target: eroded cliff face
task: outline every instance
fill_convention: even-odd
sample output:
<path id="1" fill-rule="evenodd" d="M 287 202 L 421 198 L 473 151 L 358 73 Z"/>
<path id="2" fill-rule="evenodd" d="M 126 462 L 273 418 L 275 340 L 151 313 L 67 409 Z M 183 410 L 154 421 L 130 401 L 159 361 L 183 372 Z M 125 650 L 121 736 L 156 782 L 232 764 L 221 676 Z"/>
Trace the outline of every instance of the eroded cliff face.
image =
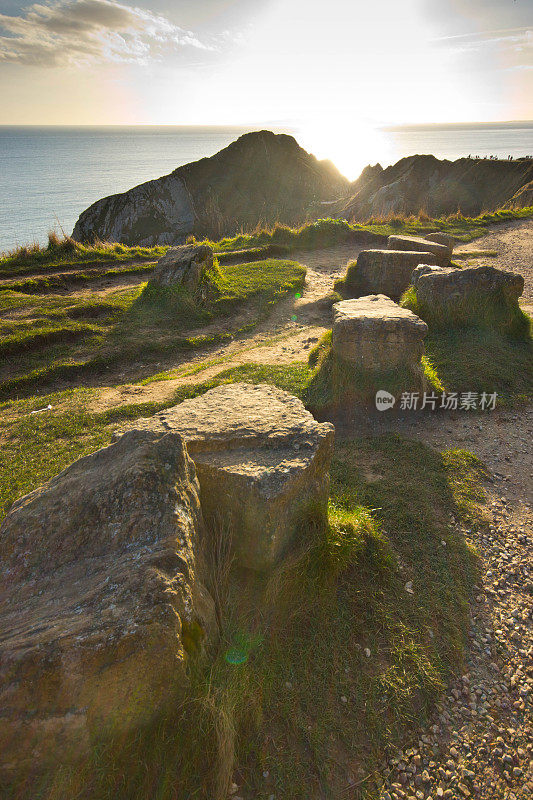
<path id="1" fill-rule="evenodd" d="M 320 202 L 336 200 L 347 194 L 350 184 L 331 163 L 318 160 L 301 148 L 292 136 L 263 131 L 246 134 L 213 156 L 182 166 L 169 175 L 140 185 L 126 192 L 101 199 L 82 213 L 73 231 L 73 238 L 79 241 L 108 240 L 133 245 L 180 244 L 188 233 L 216 237 L 232 234 L 241 228 L 249 229 L 261 224 L 285 223 L 295 225 L 311 216 L 318 217 Z"/>
<path id="2" fill-rule="evenodd" d="M 524 159 L 513 161 L 476 160 L 465 158 L 454 161 L 440 160 L 430 155 L 416 155 L 402 159 L 392 166 L 382 170 L 378 166 L 365 169 L 359 179 L 353 183 L 350 196 L 336 205 L 334 212 L 349 219 L 364 219 L 376 215 L 401 214 L 416 214 L 422 209 L 432 216 L 439 216 L 460 210 L 467 215 L 475 215 L 507 205 L 525 206 L 529 195 L 521 190 L 533 179 L 533 161 Z"/>
<path id="3" fill-rule="evenodd" d="M 462 159 L 452 162 L 425 155 L 410 156 L 385 169 L 378 165 L 366 167 L 355 182 L 349 183 L 330 162 L 318 160 L 301 148 L 292 136 L 263 131 L 246 134 L 213 156 L 180 167 L 170 174 L 137 186 L 126 192 L 100 199 L 81 214 L 72 234 L 76 241 L 91 242 L 97 239 L 141 246 L 182 244 L 189 233 L 216 239 L 243 229 L 248 232 L 260 225 L 284 224 L 291 225 L 330 216 L 359 220 L 390 214 L 417 214 L 421 209 L 435 217 L 461 210 L 465 215 L 475 215 L 507 205 L 530 206 L 533 177 L 533 160 L 501 161 Z"/>

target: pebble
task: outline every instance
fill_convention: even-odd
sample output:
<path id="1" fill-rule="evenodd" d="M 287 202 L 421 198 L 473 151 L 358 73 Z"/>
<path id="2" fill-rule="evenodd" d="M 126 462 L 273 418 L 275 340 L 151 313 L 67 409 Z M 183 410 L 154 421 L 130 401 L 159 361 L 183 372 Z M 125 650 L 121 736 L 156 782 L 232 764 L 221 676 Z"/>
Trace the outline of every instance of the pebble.
<path id="1" fill-rule="evenodd" d="M 461 531 L 470 537 L 480 556 L 483 578 L 474 589 L 466 668 L 461 676 L 449 686 L 427 730 L 418 732 L 416 739 L 395 759 L 389 760 L 380 800 L 466 800 L 531 800 L 533 796 L 533 727 L 530 721 L 533 708 L 533 676 L 531 670 L 533 655 L 532 597 L 533 593 L 533 511 L 529 504 L 512 499 L 513 476 L 509 475 L 507 496 L 496 496 L 489 508 L 489 525 L 478 534 L 475 530 Z M 527 443 L 533 439 L 533 409 L 529 409 L 529 422 Z M 508 427 L 499 446 L 503 452 L 512 433 Z M 412 590 L 412 580 L 405 584 L 405 591 Z"/>

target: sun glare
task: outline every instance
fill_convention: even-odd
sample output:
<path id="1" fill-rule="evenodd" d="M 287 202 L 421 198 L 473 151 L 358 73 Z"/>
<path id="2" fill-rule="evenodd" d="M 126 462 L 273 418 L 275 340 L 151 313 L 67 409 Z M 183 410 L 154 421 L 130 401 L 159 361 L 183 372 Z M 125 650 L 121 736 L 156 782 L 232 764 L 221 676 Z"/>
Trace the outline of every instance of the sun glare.
<path id="1" fill-rule="evenodd" d="M 334 120 L 329 117 L 327 121 L 311 120 L 301 125 L 297 132 L 296 137 L 303 147 L 321 159 L 326 158 L 330 159 L 344 176 L 351 180 L 356 179 L 366 165 L 378 162 L 387 163 L 390 155 L 387 139 L 379 128 L 361 120 L 340 117 Z"/>

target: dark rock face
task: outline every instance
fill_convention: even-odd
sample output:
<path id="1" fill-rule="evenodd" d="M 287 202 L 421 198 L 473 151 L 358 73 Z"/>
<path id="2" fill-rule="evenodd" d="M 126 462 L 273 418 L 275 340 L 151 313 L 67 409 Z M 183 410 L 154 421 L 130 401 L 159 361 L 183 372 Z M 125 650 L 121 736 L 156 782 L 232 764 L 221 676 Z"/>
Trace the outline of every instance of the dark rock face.
<path id="1" fill-rule="evenodd" d="M 528 205 L 527 198 L 531 195 L 526 192 L 521 193 L 522 188 L 533 180 L 533 160 L 524 159 L 513 161 L 474 160 L 465 158 L 454 161 L 440 160 L 431 155 L 415 155 L 403 159 L 382 171 L 375 168 L 366 169 L 358 180 L 352 184 L 351 196 L 336 206 L 336 213 L 347 218 L 365 219 L 373 215 L 402 214 L 416 214 L 422 209 L 432 216 L 454 213 L 459 209 L 465 214 L 476 215 L 485 210 L 493 210 L 507 204 Z"/>
<path id="2" fill-rule="evenodd" d="M 509 207 L 514 207 L 525 208 L 533 205 L 533 180 L 519 189 L 516 193 L 506 205 Z"/>
<path id="3" fill-rule="evenodd" d="M 187 233 L 217 237 L 234 234 L 239 228 L 252 229 L 259 223 L 271 224 L 278 222 L 296 224 L 311 216 L 319 217 L 320 202 L 336 200 L 347 194 L 350 184 L 331 163 L 318 160 L 301 148 L 292 136 L 263 131 L 246 134 L 213 156 L 180 167 L 169 175 L 140 185 L 126 192 L 99 200 L 82 213 L 73 231 L 73 238 L 79 241 L 91 241 L 97 238 L 132 245 L 181 244 Z"/>
<path id="4" fill-rule="evenodd" d="M 215 155 L 180 167 L 170 174 L 97 201 L 80 215 L 72 234 L 76 241 L 91 242 L 98 239 L 142 246 L 182 244 L 188 234 L 218 238 L 236 233 L 239 229 L 252 230 L 259 224 L 270 225 L 278 222 L 290 225 L 329 216 L 362 220 L 374 215 L 417 214 L 422 208 L 433 216 L 456 212 L 458 208 L 465 214 L 474 215 L 506 205 L 530 205 L 533 184 L 533 160 L 500 161 L 463 159 L 452 162 L 425 155 L 410 156 L 385 169 L 378 164 L 366 167 L 359 178 L 351 183 L 338 172 L 331 162 L 318 160 L 301 148 L 292 136 L 265 131 L 245 134 Z"/>

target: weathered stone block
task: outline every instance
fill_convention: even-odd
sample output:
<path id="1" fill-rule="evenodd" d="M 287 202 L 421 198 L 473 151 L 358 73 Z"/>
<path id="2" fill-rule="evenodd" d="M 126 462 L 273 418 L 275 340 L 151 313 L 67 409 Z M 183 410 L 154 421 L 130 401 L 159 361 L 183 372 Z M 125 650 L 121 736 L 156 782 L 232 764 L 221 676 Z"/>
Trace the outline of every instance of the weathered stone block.
<path id="1" fill-rule="evenodd" d="M 394 300 L 399 299 L 410 283 L 413 270 L 422 262 L 427 263 L 437 263 L 438 259 L 428 252 L 397 250 L 384 250 L 373 249 L 360 252 L 356 262 L 349 264 L 347 274 L 342 289 L 343 295 L 359 297 L 371 294 L 383 294 Z"/>
<path id="2" fill-rule="evenodd" d="M 174 286 L 182 288 L 190 292 L 197 291 L 204 273 L 213 268 L 213 249 L 207 245 L 183 245 L 170 248 L 164 256 L 158 261 L 151 278 L 151 284 L 169 287 Z"/>
<path id="3" fill-rule="evenodd" d="M 449 234 L 442 232 L 434 232 L 432 233 L 428 233 L 424 235 L 423 239 L 440 244 L 446 246 L 449 250 L 451 258 L 456 242 L 455 238 Z"/>
<path id="4" fill-rule="evenodd" d="M 327 423 L 318 423 L 297 398 L 272 386 L 240 383 L 218 387 L 149 418 L 134 423 L 135 429 L 157 431 L 178 431 L 183 437 L 189 454 L 194 461 L 199 481 L 202 510 L 207 523 L 217 523 L 217 530 L 230 530 L 236 559 L 241 566 L 261 570 L 272 566 L 292 544 L 299 525 L 310 511 L 326 519 L 329 484 L 328 471 L 333 448 L 334 427 Z"/>
<path id="5" fill-rule="evenodd" d="M 412 274 L 412 284 L 415 288 L 418 305 L 432 321 L 454 324 L 468 324 L 484 323 L 513 332 L 514 326 L 525 327 L 517 300 L 523 292 L 524 278 L 519 274 L 487 266 L 456 269 L 452 268 L 437 268 L 426 265 L 420 265 Z"/>
<path id="6" fill-rule="evenodd" d="M 197 553 L 202 523 L 195 469 L 178 434 L 142 431 L 125 434 L 117 443 L 79 460 L 42 487 L 15 502 L 0 528 L 0 771 L 22 772 L 48 762 L 87 754 L 91 739 L 109 734 L 120 736 L 146 723 L 180 697 L 186 689 L 186 648 L 192 640 L 197 644 L 216 632 L 213 602 L 201 582 Z"/>
<path id="7" fill-rule="evenodd" d="M 439 266 L 445 266 L 450 262 L 452 251 L 449 246 L 443 245 L 425 238 L 397 235 L 393 235 L 388 237 L 388 247 L 390 250 L 417 251 L 425 253 L 430 252 L 433 257 L 428 263 L 432 261 Z"/>
<path id="8" fill-rule="evenodd" d="M 334 318 L 332 334 L 332 349 L 336 356 L 360 370 L 378 375 L 396 371 L 406 378 L 406 385 L 399 388 L 403 391 L 423 391 L 425 387 L 421 358 L 424 353 L 423 341 L 428 329 L 427 324 L 409 310 L 401 307 L 384 295 L 372 295 L 365 297 L 340 302 L 333 305 Z"/>

